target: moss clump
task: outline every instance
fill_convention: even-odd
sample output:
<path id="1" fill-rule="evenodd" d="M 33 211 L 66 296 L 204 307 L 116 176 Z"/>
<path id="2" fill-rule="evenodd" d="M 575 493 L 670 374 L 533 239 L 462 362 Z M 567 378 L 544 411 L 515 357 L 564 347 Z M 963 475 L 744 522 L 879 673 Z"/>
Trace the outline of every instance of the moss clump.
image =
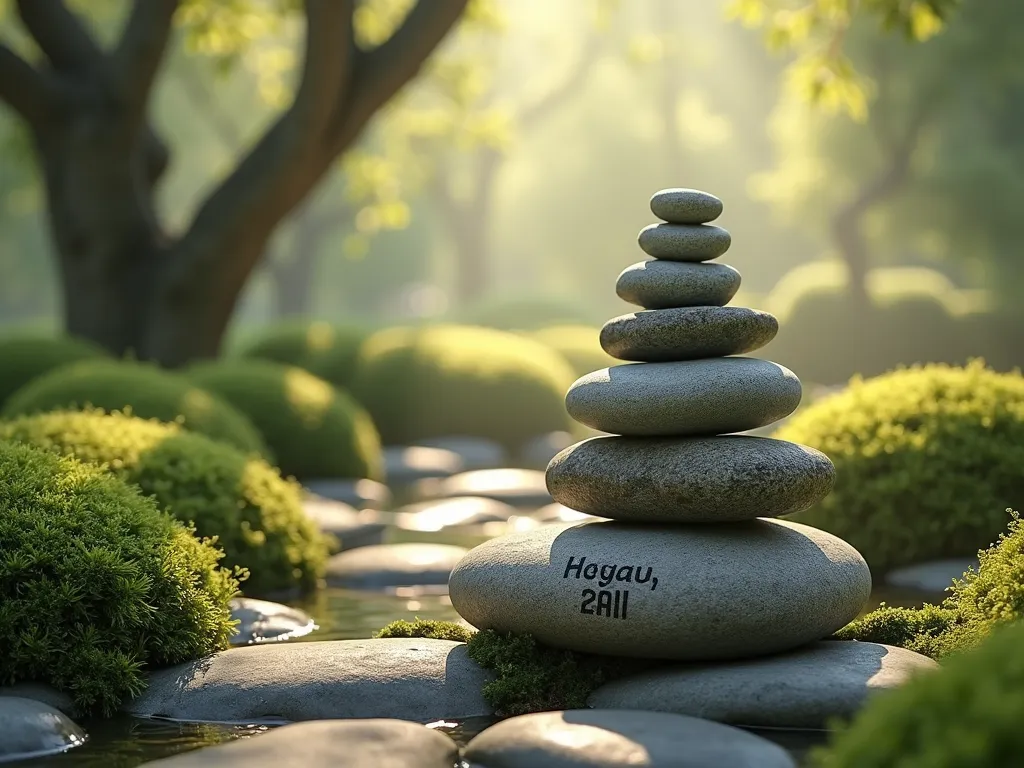
<path id="1" fill-rule="evenodd" d="M 222 397 L 248 416 L 272 450 L 283 473 L 300 478 L 359 478 L 382 479 L 383 471 L 380 438 L 372 421 L 363 408 L 343 391 L 299 368 L 261 360 L 240 360 L 196 365 L 188 374 L 196 384 Z"/>
<path id="2" fill-rule="evenodd" d="M 67 337 L 55 337 L 38 334 L 0 337 L 0 405 L 6 402 L 11 395 L 31 381 L 56 368 L 84 360 L 103 358 L 106 353 L 97 345 L 82 339 Z"/>
<path id="3" fill-rule="evenodd" d="M 187 432 L 176 426 L 127 416 L 91 411 L 87 412 L 51 412 L 0 423 L 0 439 L 17 440 L 107 467 L 157 500 L 159 506 L 184 522 L 192 522 L 200 536 L 217 537 L 225 552 L 225 565 L 247 568 L 250 576 L 244 585 L 247 594 L 256 595 L 297 587 L 308 589 L 316 586 L 324 571 L 328 544 L 302 509 L 301 489 L 265 462 L 203 436 Z"/>
<path id="4" fill-rule="evenodd" d="M 58 368 L 34 380 L 11 396 L 0 413 L 5 418 L 54 410 L 98 408 L 107 411 L 129 411 L 140 418 L 179 423 L 187 429 L 233 446 L 248 453 L 258 453 L 269 458 L 269 451 L 256 429 L 245 416 L 223 399 L 194 385 L 181 375 L 162 370 L 150 364 L 104 360 L 82 362 Z"/>
<path id="5" fill-rule="evenodd" d="M 261 359 L 302 368 L 336 386 L 343 388 L 347 387 L 353 375 L 360 347 L 368 333 L 365 329 L 354 326 L 338 326 L 322 321 L 282 324 L 265 329 L 254 339 L 240 349 L 238 353 L 239 358 Z"/>
<path id="6" fill-rule="evenodd" d="M 387 625 L 374 635 L 379 638 L 424 638 L 468 642 L 475 634 L 473 630 L 455 622 L 417 619 L 411 622 L 406 620 L 397 620 Z"/>
<path id="7" fill-rule="evenodd" d="M 869 380 L 854 380 L 846 390 L 812 404 L 781 427 L 774 436 L 822 450 L 836 465 L 837 479 L 833 493 L 812 508 L 791 517 L 795 520 L 830 532 L 855 545 L 874 569 L 886 569 L 929 560 L 970 556 L 993 541 L 1006 524 L 1005 501 L 1024 495 L 1024 378 L 1018 374 L 1002 374 L 986 369 L 980 360 L 963 368 L 935 365 L 900 370 Z"/>
<path id="8" fill-rule="evenodd" d="M 1000 624 L 1024 618 L 1024 523 L 1015 511 L 1006 509 L 1011 519 L 1008 531 L 1000 535 L 998 541 L 986 550 L 980 552 L 978 571 L 969 570 L 962 579 L 953 581 L 948 598 L 939 606 L 927 605 L 918 609 L 882 607 L 850 624 L 837 634 L 838 639 L 870 641 L 903 647 L 934 657 L 941 657 L 979 644 Z"/>
<path id="9" fill-rule="evenodd" d="M 600 330 L 595 327 L 579 325 L 561 325 L 544 328 L 532 333 L 530 337 L 554 350 L 564 357 L 573 369 L 578 377 L 590 372 L 622 363 L 605 352 L 600 343 Z"/>
<path id="10" fill-rule="evenodd" d="M 1019 764 L 1024 744 L 1024 732 L 1021 728 L 1024 705 L 1024 623 L 1017 622 L 994 633 L 980 647 L 946 661 L 940 670 L 921 675 L 901 688 L 872 699 L 851 724 L 834 735 L 829 746 L 812 754 L 811 764 L 817 768 L 1000 768 Z"/>
<path id="11" fill-rule="evenodd" d="M 233 627 L 227 604 L 239 586 L 230 572 L 217 566 L 222 552 L 158 509 L 155 502 L 100 468 L 30 446 L 0 442 L 0 574 L 0 637 L 5 642 L 0 657 L 0 686 L 28 680 L 45 683 L 70 694 L 79 712 L 112 714 L 124 700 L 144 690 L 146 669 L 197 659 L 227 646 Z"/>
<path id="12" fill-rule="evenodd" d="M 436 326 L 421 328 L 392 328 L 373 335 L 364 343 L 352 384 L 353 395 L 368 408 L 386 444 L 406 445 L 437 436 L 462 435 L 492 439 L 514 453 L 526 439 L 550 432 L 572 428 L 564 406 L 564 394 L 575 378 L 569 364 L 554 351 L 531 339 L 491 329 L 461 326 Z"/>

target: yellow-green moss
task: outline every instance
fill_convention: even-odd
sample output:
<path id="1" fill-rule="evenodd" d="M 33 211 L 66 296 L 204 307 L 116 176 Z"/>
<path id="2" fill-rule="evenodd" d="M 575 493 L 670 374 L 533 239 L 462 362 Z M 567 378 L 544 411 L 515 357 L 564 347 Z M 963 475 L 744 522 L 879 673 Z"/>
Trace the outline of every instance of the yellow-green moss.
<path id="1" fill-rule="evenodd" d="M 18 390 L 33 380 L 56 368 L 84 360 L 103 358 L 107 355 L 100 347 L 88 341 L 76 338 L 36 334 L 0 337 L 0 406 Z"/>
<path id="2" fill-rule="evenodd" d="M 360 346 L 369 333 L 364 328 L 353 326 L 338 326 L 322 321 L 307 321 L 276 325 L 263 329 L 237 352 L 239 357 L 261 359 L 299 367 L 339 387 L 347 387 L 354 372 Z"/>

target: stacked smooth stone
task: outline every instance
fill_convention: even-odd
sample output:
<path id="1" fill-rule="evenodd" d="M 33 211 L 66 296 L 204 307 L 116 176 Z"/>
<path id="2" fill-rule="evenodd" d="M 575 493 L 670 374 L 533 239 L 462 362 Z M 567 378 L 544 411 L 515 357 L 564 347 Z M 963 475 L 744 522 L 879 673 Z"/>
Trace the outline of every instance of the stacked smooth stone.
<path id="1" fill-rule="evenodd" d="M 740 286 L 740 273 L 726 264 L 714 263 L 732 244 L 728 231 L 710 223 L 722 213 L 723 203 L 713 195 L 690 189 L 666 189 L 652 196 L 651 209 L 664 222 L 645 227 L 638 236 L 640 248 L 653 259 L 634 264 L 620 273 L 616 288 L 619 297 L 644 309 L 609 320 L 599 336 L 605 351 L 626 363 L 584 375 L 567 391 L 566 406 L 573 419 L 604 433 L 563 450 L 547 466 L 547 487 L 557 503 L 608 520 L 550 527 L 491 540 L 470 552 L 453 571 L 449 586 L 453 607 L 474 627 L 530 633 L 546 645 L 597 654 L 709 664 L 716 674 L 730 665 L 765 659 L 757 674 L 732 679 L 732 693 L 745 701 L 794 684 L 783 668 L 764 676 L 785 652 L 822 653 L 822 646 L 862 646 L 830 657 L 831 673 L 867 691 L 868 678 L 886 665 L 872 662 L 897 648 L 863 658 L 866 649 L 887 647 L 864 643 L 818 643 L 855 618 L 870 600 L 871 576 L 864 559 L 852 546 L 829 533 L 778 518 L 810 507 L 831 492 L 836 471 L 824 453 L 791 442 L 739 434 L 773 424 L 795 411 L 803 394 L 798 376 L 777 363 L 746 356 L 770 342 L 778 331 L 777 318 L 763 311 L 727 305 Z M 665 677 L 656 677 L 598 703 L 602 706 L 667 709 L 732 722 L 735 718 L 708 698 L 715 685 L 683 685 L 677 696 L 667 693 Z M 807 717 L 742 716 L 743 724 L 806 727 L 850 707 L 821 705 Z M 761 680 L 761 688 L 736 690 L 751 679 Z M 926 666 L 931 662 L 917 656 L 909 666 Z M 889 684 L 904 677 L 890 668 Z M 649 690 L 662 690 L 656 707 Z M 827 686 L 831 677 L 814 672 Z"/>

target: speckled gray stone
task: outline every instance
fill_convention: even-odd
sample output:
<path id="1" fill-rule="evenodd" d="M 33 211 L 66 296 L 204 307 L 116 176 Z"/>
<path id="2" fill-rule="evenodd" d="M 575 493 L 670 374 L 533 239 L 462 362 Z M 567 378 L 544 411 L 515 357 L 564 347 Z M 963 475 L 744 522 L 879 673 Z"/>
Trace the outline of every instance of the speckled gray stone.
<path id="1" fill-rule="evenodd" d="M 82 744 L 86 741 L 86 732 L 62 712 L 38 700 L 3 695 L 0 699 L 0 763 L 57 754 Z"/>
<path id="2" fill-rule="evenodd" d="M 600 343 L 606 352 L 621 360 L 645 362 L 659 362 L 701 359 L 745 354 L 761 348 L 772 340 L 778 332 L 778 320 L 770 313 L 742 307 L 689 307 L 636 312 L 611 319 L 600 330 Z"/>
<path id="3" fill-rule="evenodd" d="M 358 589 L 381 589 L 410 586 L 436 586 L 445 584 L 453 567 L 466 552 L 465 548 L 449 545 L 422 543 L 400 543 L 362 547 L 337 554 L 327 561 L 326 578 L 328 585 Z"/>
<path id="4" fill-rule="evenodd" d="M 702 224 L 712 221 L 721 215 L 724 207 L 722 202 L 718 197 L 698 190 L 686 188 L 670 188 L 661 190 L 653 195 L 650 201 L 650 208 L 653 214 L 667 222 L 682 224 Z"/>
<path id="5" fill-rule="evenodd" d="M 825 641 L 786 654 L 725 664 L 673 665 L 619 679 L 596 689 L 587 704 L 602 709 L 632 709 L 669 712 L 751 727 L 825 728 L 831 718 L 849 719 L 857 713 L 872 694 L 901 686 L 915 674 L 933 671 L 939 666 L 931 659 L 907 650 L 873 643 Z"/>
<path id="6" fill-rule="evenodd" d="M 758 520 L 714 525 L 688 526 L 600 521 L 567 526 L 552 525 L 491 540 L 473 549 L 456 567 L 448 584 L 454 609 L 473 626 L 500 631 L 529 632 L 544 644 L 578 651 L 622 656 L 702 661 L 750 657 L 790 650 L 832 634 L 857 616 L 869 599 L 872 580 L 866 562 L 853 547 L 829 533 L 784 520 Z"/>
<path id="7" fill-rule="evenodd" d="M 168 768 L 253 768 L 260 766 L 319 768 L 450 768 L 458 762 L 458 749 L 451 738 L 433 729 L 405 721 L 382 719 L 361 719 L 345 721 L 323 721 L 292 724 L 271 730 L 258 736 L 192 751 L 146 764 Z"/>
<path id="8" fill-rule="evenodd" d="M 833 464 L 822 452 L 797 444 L 772 439 L 732 435 L 706 438 L 654 438 L 596 437 L 574 445 L 554 457 L 547 471 L 547 484 L 555 500 L 572 509 L 601 517 L 637 521 L 703 523 L 748 520 L 760 517 L 777 517 L 806 509 L 830 493 L 836 476 Z"/>
<path id="9" fill-rule="evenodd" d="M 796 768 L 793 760 L 780 746 L 749 732 L 705 720 L 666 713 L 605 710 L 571 710 L 529 714 L 505 720 L 487 729 L 470 741 L 462 755 L 472 768 Z"/>
<path id="10" fill-rule="evenodd" d="M 718 359 L 621 365 L 596 371 L 579 378 L 566 393 L 566 406 L 570 416 L 585 425 L 605 433 L 635 436 L 670 436 L 711 435 L 745 431 L 768 425 L 791 414 L 799 404 L 802 392 L 800 381 L 793 372 L 778 364 L 754 358 L 733 357 Z"/>
<path id="11" fill-rule="evenodd" d="M 130 713 L 141 716 L 161 716 L 177 720 L 219 722 L 297 721 L 336 718 L 393 718 L 418 722 L 489 715 L 492 710 L 482 698 L 481 689 L 493 677 L 468 658 L 465 644 L 445 640 L 396 638 L 382 639 L 284 643 L 236 648 L 209 657 L 152 672 L 146 690 L 124 708 Z"/>
<path id="12" fill-rule="evenodd" d="M 633 264 L 621 272 L 616 283 L 616 294 L 625 301 L 648 309 L 658 309 L 695 306 L 724 306 L 734 297 L 741 284 L 741 275 L 736 269 L 726 264 L 676 262 L 656 259 Z"/>
<path id="13" fill-rule="evenodd" d="M 638 243 L 643 251 L 654 258 L 686 262 L 701 262 L 714 259 L 724 254 L 731 245 L 731 236 L 727 230 L 713 225 L 662 224 L 650 224 L 639 232 Z"/>

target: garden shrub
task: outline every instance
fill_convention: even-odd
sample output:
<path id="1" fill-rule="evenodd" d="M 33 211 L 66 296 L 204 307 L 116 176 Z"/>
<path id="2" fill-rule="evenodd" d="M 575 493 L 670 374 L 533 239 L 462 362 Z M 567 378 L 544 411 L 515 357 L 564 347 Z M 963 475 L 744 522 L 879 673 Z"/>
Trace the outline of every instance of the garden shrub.
<path id="1" fill-rule="evenodd" d="M 273 452 L 282 473 L 302 479 L 319 478 L 357 478 L 382 479 L 383 465 L 379 435 L 367 412 L 345 392 L 302 369 L 262 360 L 253 359 L 198 364 L 188 374 L 196 384 L 224 398 L 249 418 Z"/>
<path id="2" fill-rule="evenodd" d="M 251 453 L 258 453 L 270 459 L 269 451 L 253 424 L 240 412 L 225 400 L 194 385 L 182 376 L 145 363 L 94 359 L 55 369 L 31 382 L 9 398 L 0 413 L 3 418 L 55 410 L 96 408 L 108 411 L 129 411 L 140 418 L 179 423 L 185 428 Z"/>
<path id="3" fill-rule="evenodd" d="M 603 318 L 569 299 L 552 297 L 499 297 L 485 300 L 452 317 L 455 324 L 477 325 L 507 331 L 532 331 L 555 325 L 582 325 L 591 326 L 603 322 Z"/>
<path id="4" fill-rule="evenodd" d="M 1010 522 L 1008 531 L 1001 533 L 996 543 L 979 553 L 979 566 L 953 582 L 949 595 L 940 606 L 926 605 L 920 608 L 892 608 L 884 605 L 840 630 L 837 639 L 876 642 L 903 647 L 936 658 L 979 645 L 999 624 L 1024 619 L 1024 523 L 1015 511 L 1006 509 Z"/>
<path id="5" fill-rule="evenodd" d="M 441 325 L 423 328 L 394 328 L 376 333 L 364 343 L 351 392 L 370 411 L 386 445 L 409 445 L 423 439 L 454 435 L 481 437 L 497 441 L 514 453 L 527 438 L 572 427 L 564 406 L 564 394 L 576 378 L 567 362 L 560 355 L 536 341 L 518 335 L 480 327 Z"/>
<path id="6" fill-rule="evenodd" d="M 993 541 L 1006 526 L 1005 505 L 1024 493 L 1024 376 L 989 371 L 980 360 L 961 368 L 938 364 L 898 370 L 869 380 L 855 379 L 845 390 L 825 397 L 801 411 L 780 427 L 775 436 L 823 451 L 836 466 L 837 477 L 833 493 L 811 508 L 791 518 L 840 536 L 859 549 L 873 569 L 883 570 L 930 560 L 970 556 Z"/>
<path id="7" fill-rule="evenodd" d="M 147 669 L 193 660 L 227 647 L 234 626 L 227 605 L 239 586 L 230 571 L 217 566 L 222 553 L 211 542 L 197 539 L 190 530 L 158 509 L 155 502 L 102 469 L 44 450 L 14 443 L 0 443 L 0 572 L 0 637 L 5 642 L 0 657 L 0 686 L 29 680 L 47 684 L 70 695 L 78 712 L 112 714 L 122 702 L 144 690 Z"/>
<path id="8" fill-rule="evenodd" d="M 975 650 L 947 659 L 939 670 L 919 675 L 900 688 L 874 697 L 849 725 L 834 734 L 828 747 L 815 751 L 810 763 L 817 768 L 998 768 L 1020 764 L 1020 756 L 1024 749 L 1024 729 L 1020 728 L 1024 713 L 1024 623 L 1016 622 L 997 631 Z"/>
<path id="9" fill-rule="evenodd" d="M 83 360 L 102 358 L 106 355 L 104 350 L 91 342 L 77 338 L 37 335 L 11 335 L 0 338 L 0 407 L 16 391 L 38 377 L 56 368 Z"/>
<path id="10" fill-rule="evenodd" d="M 0 439 L 20 441 L 110 467 L 118 476 L 155 498 L 160 507 L 184 522 L 194 523 L 198 535 L 217 538 L 225 553 L 225 565 L 249 569 L 249 576 L 244 585 L 246 594 L 259 595 L 296 587 L 307 589 L 315 587 L 324 570 L 328 544 L 302 507 L 302 491 L 296 484 L 286 481 L 267 462 L 175 425 L 97 411 L 83 412 L 51 412 L 0 423 Z"/>
<path id="11" fill-rule="evenodd" d="M 581 325 L 561 325 L 547 327 L 529 334 L 532 338 L 559 353 L 570 365 L 577 376 L 581 376 L 596 370 L 619 364 L 623 362 L 605 352 L 600 345 L 600 328 Z"/>
<path id="12" fill-rule="evenodd" d="M 353 326 L 338 326 L 322 321 L 287 323 L 265 329 L 239 351 L 238 357 L 261 359 L 299 367 L 341 388 L 346 388 L 353 374 L 360 346 L 368 334 L 366 330 Z"/>

